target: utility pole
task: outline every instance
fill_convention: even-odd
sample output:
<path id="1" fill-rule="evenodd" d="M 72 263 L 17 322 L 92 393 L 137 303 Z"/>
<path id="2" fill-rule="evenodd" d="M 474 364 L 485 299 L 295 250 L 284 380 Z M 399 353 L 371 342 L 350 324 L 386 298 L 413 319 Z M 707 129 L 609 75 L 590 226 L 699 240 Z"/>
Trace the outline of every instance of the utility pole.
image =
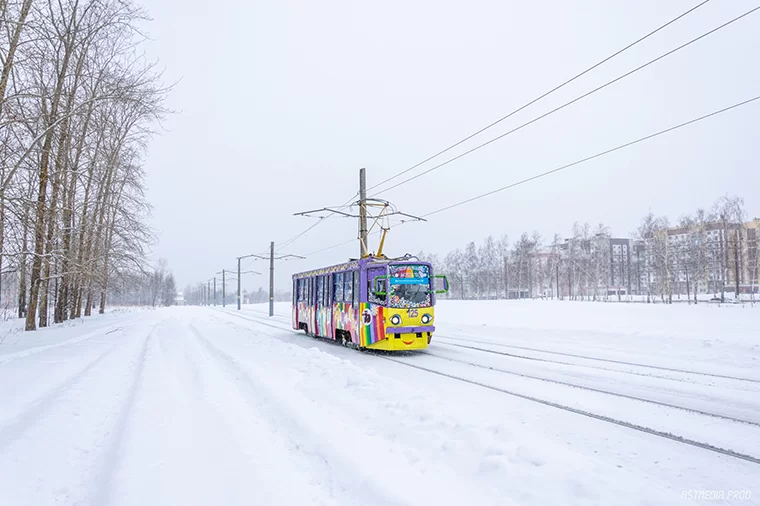
<path id="1" fill-rule="evenodd" d="M 216 279 L 216 275 L 213 279 L 213 302 L 214 306 L 216 306 L 217 300 Z"/>
<path id="2" fill-rule="evenodd" d="M 270 244 L 270 269 L 269 292 L 269 315 L 271 318 L 274 314 L 274 244 L 273 240 Z"/>
<path id="3" fill-rule="evenodd" d="M 368 256 L 368 248 L 367 237 L 368 233 L 367 228 L 366 190 L 366 168 L 360 168 L 360 188 L 359 195 L 360 193 L 359 208 L 359 229 L 360 251 L 360 258 L 364 258 Z"/>
<path id="4" fill-rule="evenodd" d="M 242 294 L 241 293 L 241 260 L 245 258 L 255 257 L 256 258 L 265 258 L 258 255 L 251 254 L 237 257 L 237 310 L 241 309 Z M 260 275 L 261 273 L 254 271 L 247 271 L 244 273 L 250 273 Z"/>
<path id="5" fill-rule="evenodd" d="M 229 269 L 222 269 L 224 270 L 214 273 L 217 275 L 221 274 L 222 287 L 221 302 L 222 306 L 226 308 L 226 271 Z M 216 300 L 216 288 L 215 290 L 215 302 Z"/>
<path id="6" fill-rule="evenodd" d="M 254 254 L 238 257 L 238 311 L 240 308 L 240 260 L 243 258 L 253 257 L 254 258 L 266 260 L 268 258 L 270 262 L 269 298 L 269 315 L 270 317 L 274 315 L 273 308 L 274 310 L 274 261 L 277 260 L 291 258 L 295 258 L 304 259 L 304 257 L 296 255 L 288 254 L 275 257 L 274 246 L 274 242 L 270 242 L 270 253 L 268 257 Z"/>
<path id="7" fill-rule="evenodd" d="M 238 257 L 237 260 L 237 310 L 239 311 L 241 308 L 241 258 L 243 257 Z"/>
<path id="8" fill-rule="evenodd" d="M 376 256 L 383 257 L 383 248 L 386 235 L 390 228 L 390 216 L 397 216 L 404 217 L 412 221 L 426 221 L 422 218 L 401 212 L 391 203 L 385 200 L 367 197 L 366 176 L 366 168 L 361 168 L 359 172 L 359 200 L 350 206 L 353 210 L 353 206 L 358 204 L 359 210 L 358 214 L 344 211 L 345 205 L 338 208 L 325 208 L 297 213 L 294 215 L 316 217 L 322 219 L 331 214 L 353 219 L 358 219 L 358 237 L 360 244 L 360 258 L 370 257 L 368 239 L 369 232 L 367 222 L 373 219 L 373 226 L 378 225 L 382 234 Z M 374 214 L 371 210 L 377 210 Z"/>

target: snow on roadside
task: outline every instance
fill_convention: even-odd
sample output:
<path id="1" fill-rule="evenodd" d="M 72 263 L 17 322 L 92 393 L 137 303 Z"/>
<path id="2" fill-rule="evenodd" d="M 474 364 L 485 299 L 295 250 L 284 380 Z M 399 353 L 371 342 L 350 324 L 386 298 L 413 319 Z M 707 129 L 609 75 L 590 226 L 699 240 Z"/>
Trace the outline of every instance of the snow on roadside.
<path id="1" fill-rule="evenodd" d="M 107 455 L 119 431 L 120 420 L 129 409 L 129 393 L 140 373 L 141 360 L 148 337 L 160 320 L 131 316 L 124 322 L 125 334 L 113 334 L 50 348 L 0 365 L 0 385 L 15 385 L 14 392 L 0 391 L 0 474 L 0 505 L 35 506 L 45 504 L 88 504 L 108 467 Z M 52 341 L 63 342 L 68 333 L 64 327 L 50 329 L 45 336 Z"/>
<path id="2" fill-rule="evenodd" d="M 53 348 L 83 341 L 97 335 L 105 329 L 105 332 L 118 331 L 121 323 L 130 321 L 134 319 L 134 313 L 142 310 L 131 308 L 118 308 L 107 311 L 104 315 L 96 314 L 89 317 L 80 318 L 38 329 L 32 332 L 24 332 L 24 319 L 14 319 L 0 322 L 0 363 L 23 357 Z"/>

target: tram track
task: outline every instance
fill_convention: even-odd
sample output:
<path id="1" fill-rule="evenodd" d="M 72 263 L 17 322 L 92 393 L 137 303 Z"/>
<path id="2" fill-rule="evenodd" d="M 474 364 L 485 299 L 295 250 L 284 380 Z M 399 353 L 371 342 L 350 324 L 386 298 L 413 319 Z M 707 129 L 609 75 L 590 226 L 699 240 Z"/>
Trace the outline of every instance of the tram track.
<path id="1" fill-rule="evenodd" d="M 616 418 L 519 392 L 484 382 L 409 362 L 400 358 L 390 356 L 386 353 L 369 351 L 373 357 L 432 374 L 543 405 L 664 439 L 688 445 L 693 447 L 760 465 L 760 457 L 721 447 L 695 439 Z M 522 377 L 526 379 L 553 383 L 629 400 L 648 403 L 670 409 L 674 409 L 712 418 L 721 419 L 727 422 L 760 427 L 760 423 L 670 404 L 658 401 L 568 383 L 499 369 L 484 365 L 442 357 L 428 352 L 413 354 L 408 354 L 407 357 L 417 355 L 421 356 L 428 355 L 437 359 L 461 362 L 469 366 Z M 251 314 L 249 311 L 246 316 L 231 312 L 220 310 L 220 312 L 281 331 L 286 331 L 302 336 L 302 332 L 265 321 L 268 316 Z M 320 341 L 334 342 L 326 339 Z M 278 338 L 268 333 L 271 337 Z"/>
<path id="2" fill-rule="evenodd" d="M 379 358 L 412 368 L 477 386 L 494 391 L 569 412 L 616 425 L 673 441 L 689 445 L 697 448 L 728 456 L 756 464 L 760 464 L 760 458 L 728 449 L 722 448 L 706 443 L 698 441 L 664 431 L 658 430 L 606 416 L 597 414 L 584 410 L 498 387 L 477 381 L 450 374 L 385 356 L 377 356 Z"/>
<path id="3" fill-rule="evenodd" d="M 593 368 L 615 372 L 658 377 L 663 377 L 616 369 L 595 367 L 577 363 L 516 354 L 491 349 L 458 344 L 463 341 L 483 345 L 524 350 L 553 355 L 557 355 L 622 365 L 659 370 L 674 373 L 687 374 L 760 384 L 760 380 L 756 379 L 698 371 L 665 367 L 647 364 L 575 354 L 564 352 L 560 352 L 507 344 L 441 335 L 436 334 L 436 339 L 446 345 L 470 349 L 482 352 L 522 359 L 546 362 L 579 367 Z M 454 339 L 458 342 L 450 342 Z"/>
<path id="4" fill-rule="evenodd" d="M 742 419 L 701 410 L 669 403 L 601 389 L 554 379 L 516 372 L 491 366 L 463 360 L 446 357 L 428 351 L 425 354 L 439 359 L 468 365 L 505 374 L 557 384 L 579 389 L 628 399 L 681 410 L 734 422 L 747 424 L 760 427 L 760 422 Z"/>
<path id="5" fill-rule="evenodd" d="M 435 333 L 435 342 L 441 344 L 524 360 L 529 360 L 569 366 L 574 367 L 601 370 L 618 373 L 683 382 L 690 382 L 690 381 L 670 376 L 605 367 L 595 366 L 573 362 L 501 351 L 469 345 L 461 344 L 462 341 L 489 346 L 494 346 L 568 357 L 599 362 L 637 367 L 652 370 L 658 370 L 671 373 L 717 378 L 756 384 L 760 385 L 760 380 L 756 379 L 691 370 L 672 368 L 641 363 L 596 357 L 585 355 L 561 352 L 529 347 L 477 340 L 466 337 L 460 338 Z M 290 317 L 276 314 L 272 316 L 286 324 L 290 324 Z M 269 318 L 266 312 L 252 310 L 248 313 L 255 313 L 259 316 Z"/>

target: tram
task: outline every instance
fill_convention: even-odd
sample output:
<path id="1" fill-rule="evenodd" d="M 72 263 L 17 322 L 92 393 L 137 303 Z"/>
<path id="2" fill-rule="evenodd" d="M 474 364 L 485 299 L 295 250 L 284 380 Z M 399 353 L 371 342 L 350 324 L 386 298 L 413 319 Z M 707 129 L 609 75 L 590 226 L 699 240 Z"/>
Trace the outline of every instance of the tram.
<path id="1" fill-rule="evenodd" d="M 436 295 L 448 292 L 448 281 L 444 275 L 435 275 L 431 264 L 408 255 L 402 258 L 390 259 L 380 256 L 372 256 L 320 269 L 300 273 L 293 275 L 293 299 L 292 318 L 293 328 L 305 331 L 308 335 L 336 340 L 342 344 L 359 349 L 388 350 L 415 350 L 427 348 L 434 332 L 434 310 Z"/>

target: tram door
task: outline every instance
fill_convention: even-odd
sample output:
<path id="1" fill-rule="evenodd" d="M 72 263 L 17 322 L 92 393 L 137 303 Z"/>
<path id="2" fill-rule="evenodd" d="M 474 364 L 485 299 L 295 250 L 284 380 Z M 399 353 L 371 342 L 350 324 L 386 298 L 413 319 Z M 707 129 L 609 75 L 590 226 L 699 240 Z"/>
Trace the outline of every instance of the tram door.
<path id="1" fill-rule="evenodd" d="M 332 338 L 334 334 L 331 329 L 332 325 L 332 307 L 331 298 L 332 300 L 330 277 L 326 275 L 317 277 L 317 320 L 318 336 Z"/>

